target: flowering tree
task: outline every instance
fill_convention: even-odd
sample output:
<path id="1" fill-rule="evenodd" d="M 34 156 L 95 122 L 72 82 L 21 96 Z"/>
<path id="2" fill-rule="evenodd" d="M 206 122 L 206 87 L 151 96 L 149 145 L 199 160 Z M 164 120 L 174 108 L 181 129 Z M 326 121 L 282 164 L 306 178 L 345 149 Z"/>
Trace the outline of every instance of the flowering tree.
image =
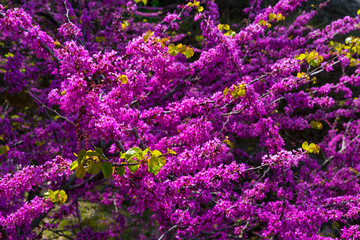
<path id="1" fill-rule="evenodd" d="M 360 39 L 351 36 L 359 27 L 360 17 L 344 17 L 325 26 L 311 26 L 312 21 L 327 2 L 314 4 L 309 12 L 301 9 L 304 0 L 281 0 L 272 6 L 261 5 L 261 0 L 251 0 L 244 12 L 247 16 L 243 21 L 231 24 L 220 22 L 218 6 L 212 0 L 186 1 L 179 5 L 157 6 L 158 1 L 137 0 L 75 1 L 0 1 L 0 80 L 1 84 L 0 147 L 0 227 L 1 239 L 32 239 L 64 237 L 68 239 L 285 239 L 360 239 L 359 213 L 360 209 L 359 161 L 360 125 L 359 114 L 360 56 Z"/>

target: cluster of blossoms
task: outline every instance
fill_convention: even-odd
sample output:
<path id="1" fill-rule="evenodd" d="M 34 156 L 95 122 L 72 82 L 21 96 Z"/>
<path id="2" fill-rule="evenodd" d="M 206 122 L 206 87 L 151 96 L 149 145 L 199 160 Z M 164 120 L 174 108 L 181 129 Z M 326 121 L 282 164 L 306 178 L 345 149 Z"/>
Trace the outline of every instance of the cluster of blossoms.
<path id="1" fill-rule="evenodd" d="M 272 6 L 257 0 L 251 0 L 244 12 L 247 18 L 235 23 L 221 23 L 218 6 L 212 0 L 186 1 L 160 8 L 157 1 L 138 0 L 76 1 L 42 1 L 0 1 L 0 194 L 0 239 L 47 239 L 63 237 L 74 239 L 358 239 L 360 235 L 360 160 L 359 86 L 360 82 L 360 38 L 350 37 L 360 26 L 360 17 L 343 17 L 324 26 L 312 26 L 312 22 L 329 1 L 320 1 L 305 11 L 304 0 L 280 0 Z M 187 32 L 186 23 L 200 32 Z"/>

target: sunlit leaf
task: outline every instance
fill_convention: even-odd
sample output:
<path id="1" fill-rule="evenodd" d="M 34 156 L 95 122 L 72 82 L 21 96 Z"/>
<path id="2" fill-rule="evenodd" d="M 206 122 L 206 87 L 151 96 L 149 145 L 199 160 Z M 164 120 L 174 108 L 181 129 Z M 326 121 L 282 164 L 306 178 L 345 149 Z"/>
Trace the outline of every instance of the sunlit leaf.
<path id="1" fill-rule="evenodd" d="M 50 188 L 48 191 L 44 193 L 44 197 L 47 198 L 52 197 L 50 196 L 54 193 L 53 192 Z"/>
<path id="2" fill-rule="evenodd" d="M 118 80 L 122 82 L 122 84 L 127 84 L 128 82 L 128 77 L 125 75 L 119 75 L 118 78 Z"/>
<path id="3" fill-rule="evenodd" d="M 125 158 L 129 160 L 130 159 L 134 157 L 138 157 L 137 158 L 141 155 L 139 154 L 141 151 L 141 149 L 137 147 L 134 147 L 130 149 L 125 153 Z"/>
<path id="4" fill-rule="evenodd" d="M 146 148 L 144 151 L 140 151 L 139 154 L 141 157 L 145 156 L 150 150 L 150 148 Z"/>
<path id="5" fill-rule="evenodd" d="M 149 165 L 152 166 L 158 166 L 159 165 L 159 161 L 157 157 L 153 155 L 150 159 L 149 161 Z"/>
<path id="6" fill-rule="evenodd" d="M 176 152 L 168 148 L 167 147 L 168 153 L 175 155 L 178 154 Z"/>
<path id="7" fill-rule="evenodd" d="M 242 85 L 239 85 L 238 90 L 238 95 L 242 97 L 244 97 L 246 93 L 245 85 L 244 84 L 240 84 Z"/>
<path id="8" fill-rule="evenodd" d="M 229 89 L 230 88 L 226 87 L 223 92 L 223 95 L 226 96 L 228 94 L 229 90 Z"/>
<path id="9" fill-rule="evenodd" d="M 157 157 L 163 154 L 158 150 L 154 150 L 153 152 L 152 150 L 152 155 L 156 156 Z"/>
<path id="10" fill-rule="evenodd" d="M 159 166 L 162 167 L 166 164 L 165 156 L 160 156 L 162 157 L 158 157 Z"/>
<path id="11" fill-rule="evenodd" d="M 299 60 L 303 60 L 307 57 L 306 56 L 305 54 L 301 54 L 297 56 L 296 55 L 295 59 Z"/>
<path id="12" fill-rule="evenodd" d="M 52 192 L 50 196 L 50 200 L 55 203 L 58 202 L 59 198 L 58 196 L 59 190 L 55 190 L 57 191 Z"/>
<path id="13" fill-rule="evenodd" d="M 68 197 L 64 190 L 60 190 L 60 192 L 58 194 L 58 199 L 60 204 L 64 204 L 66 201 Z"/>
<path id="14" fill-rule="evenodd" d="M 73 161 L 70 165 L 70 170 L 73 170 L 78 167 L 78 160 Z"/>
<path id="15" fill-rule="evenodd" d="M 192 48 L 189 47 L 188 46 L 186 50 L 183 54 L 187 57 L 185 58 L 189 58 L 193 56 L 194 54 L 194 52 Z"/>
<path id="16" fill-rule="evenodd" d="M 128 165 L 128 167 L 131 173 L 133 174 L 139 169 L 139 165 L 137 164 L 135 165 Z M 131 164 L 136 163 L 138 162 L 134 160 L 128 160 L 127 162 Z"/>
<path id="17" fill-rule="evenodd" d="M 171 56 L 175 56 L 179 53 L 179 49 L 173 44 L 170 44 L 168 47 L 168 52 Z"/>
<path id="18" fill-rule="evenodd" d="M 234 147 L 230 140 L 226 137 L 224 141 L 223 142 L 227 144 L 229 147 L 229 148 L 233 148 Z"/>
<path id="19" fill-rule="evenodd" d="M 302 148 L 307 151 L 308 147 L 308 145 L 309 145 L 307 141 L 306 141 L 302 144 Z"/>
<path id="20" fill-rule="evenodd" d="M 179 52 L 183 54 L 187 49 L 187 46 L 180 43 L 181 44 L 179 44 L 176 46 Z"/>
<path id="21" fill-rule="evenodd" d="M 164 38 L 160 40 L 160 42 L 162 46 L 162 48 L 164 48 L 166 43 L 169 39 L 170 38 Z"/>
<path id="22" fill-rule="evenodd" d="M 143 35 L 143 41 L 146 43 L 148 41 L 151 36 L 153 36 L 154 32 L 153 32 L 149 30 Z"/>
<path id="23" fill-rule="evenodd" d="M 125 20 L 121 25 L 123 30 L 124 30 L 129 26 L 129 22 Z"/>

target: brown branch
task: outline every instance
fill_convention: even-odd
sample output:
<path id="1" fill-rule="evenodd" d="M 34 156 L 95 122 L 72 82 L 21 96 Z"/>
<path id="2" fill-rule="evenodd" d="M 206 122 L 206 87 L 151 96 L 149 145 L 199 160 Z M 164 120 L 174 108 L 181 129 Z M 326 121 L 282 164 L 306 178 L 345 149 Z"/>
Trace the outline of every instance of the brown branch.
<path id="1" fill-rule="evenodd" d="M 138 130 L 137 132 L 137 128 L 133 128 L 132 131 L 134 133 L 135 139 L 140 141 L 140 147 L 143 151 L 147 148 L 146 147 L 142 139 L 139 135 Z"/>

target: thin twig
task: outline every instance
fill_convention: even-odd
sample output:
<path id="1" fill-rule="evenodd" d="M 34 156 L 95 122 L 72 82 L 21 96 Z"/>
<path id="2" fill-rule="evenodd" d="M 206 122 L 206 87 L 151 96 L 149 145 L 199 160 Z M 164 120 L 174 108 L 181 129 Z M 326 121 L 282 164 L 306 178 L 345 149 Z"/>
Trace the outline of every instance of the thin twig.
<path id="1" fill-rule="evenodd" d="M 69 10 L 67 6 L 67 0 L 64 0 L 64 4 L 66 11 L 65 17 L 66 17 L 69 23 L 71 23 L 69 16 Z"/>
<path id="2" fill-rule="evenodd" d="M 137 132 L 137 128 L 133 128 L 132 131 L 134 133 L 135 139 L 140 141 L 140 145 L 139 145 L 142 150 L 144 151 L 146 148 L 146 147 L 142 139 L 139 135 L 138 130 Z"/>
<path id="3" fill-rule="evenodd" d="M 125 153 L 126 151 L 124 147 L 120 141 L 118 139 L 117 141 L 116 139 L 115 144 L 119 149 L 121 152 Z"/>
<path id="4" fill-rule="evenodd" d="M 158 240 L 162 240 L 167 234 L 178 227 L 178 225 L 176 224 L 162 234 L 158 239 Z"/>

